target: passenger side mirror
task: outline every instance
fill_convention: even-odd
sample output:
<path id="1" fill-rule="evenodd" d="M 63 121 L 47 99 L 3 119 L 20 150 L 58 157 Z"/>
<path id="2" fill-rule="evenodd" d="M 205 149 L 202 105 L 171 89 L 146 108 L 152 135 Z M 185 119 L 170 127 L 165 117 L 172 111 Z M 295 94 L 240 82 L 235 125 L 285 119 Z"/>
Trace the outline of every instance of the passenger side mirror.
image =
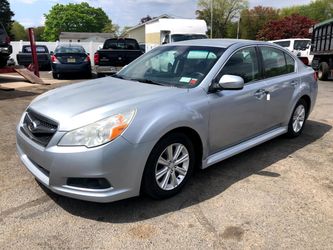
<path id="1" fill-rule="evenodd" d="M 244 85 L 244 80 L 242 77 L 234 75 L 223 75 L 219 80 L 219 82 L 217 82 L 213 83 L 210 87 L 210 92 L 217 92 L 223 90 L 238 90 L 243 89 Z"/>

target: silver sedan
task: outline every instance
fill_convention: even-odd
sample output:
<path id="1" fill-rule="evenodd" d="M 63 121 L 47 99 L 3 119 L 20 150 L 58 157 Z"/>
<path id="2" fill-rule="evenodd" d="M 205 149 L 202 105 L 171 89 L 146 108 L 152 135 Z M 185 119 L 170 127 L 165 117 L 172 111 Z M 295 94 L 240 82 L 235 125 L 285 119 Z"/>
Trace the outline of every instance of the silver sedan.
<path id="1" fill-rule="evenodd" d="M 263 42 L 236 40 L 206 40 L 187 41 L 161 46 L 143 55 L 113 76 L 70 85 L 47 92 L 34 99 L 24 113 L 17 127 L 17 151 L 22 162 L 38 181 L 56 193 L 74 198 L 99 202 L 108 202 L 136 196 L 143 192 L 154 198 L 166 198 L 178 193 L 185 185 L 195 168 L 205 168 L 275 137 L 285 134 L 290 137 L 295 137 L 301 134 L 307 118 L 315 105 L 317 90 L 316 73 L 293 55 L 279 46 Z"/>

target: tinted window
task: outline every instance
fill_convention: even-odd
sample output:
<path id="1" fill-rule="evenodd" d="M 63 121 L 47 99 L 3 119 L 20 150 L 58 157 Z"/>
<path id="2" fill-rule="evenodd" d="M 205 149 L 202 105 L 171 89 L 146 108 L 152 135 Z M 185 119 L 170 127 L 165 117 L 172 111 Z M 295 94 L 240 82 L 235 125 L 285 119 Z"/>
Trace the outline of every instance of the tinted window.
<path id="1" fill-rule="evenodd" d="M 173 34 L 175 35 L 171 35 L 171 41 L 174 42 L 182 41 L 186 40 L 201 39 L 206 39 L 207 37 L 206 35 L 194 34 Z"/>
<path id="2" fill-rule="evenodd" d="M 83 47 L 79 46 L 72 46 L 64 47 L 66 46 L 61 46 L 56 48 L 55 53 L 85 53 L 85 51 Z"/>
<path id="3" fill-rule="evenodd" d="M 263 55 L 263 65 L 266 78 L 267 77 L 272 77 L 288 73 L 285 56 L 285 53 L 280 50 L 274 48 L 266 47 L 261 47 L 262 57 Z"/>
<path id="4" fill-rule="evenodd" d="M 139 50 L 139 47 L 136 41 L 137 40 L 129 39 L 108 39 L 110 40 L 106 40 L 104 44 L 103 49 L 111 49 L 128 50 Z"/>
<path id="5" fill-rule="evenodd" d="M 272 42 L 283 47 L 289 47 L 290 45 L 290 41 L 281 41 L 277 42 Z"/>
<path id="6" fill-rule="evenodd" d="M 36 49 L 37 53 L 48 53 L 47 48 L 43 46 L 36 46 Z M 27 46 L 23 48 L 23 52 L 30 53 L 31 53 L 31 47 L 29 46 Z"/>
<path id="7" fill-rule="evenodd" d="M 311 43 L 311 41 L 309 40 L 295 40 L 294 45 L 294 50 L 303 50 L 303 51 L 309 48 Z"/>
<path id="8" fill-rule="evenodd" d="M 251 47 L 247 48 L 245 48 L 238 51 L 234 54 L 232 55 L 219 74 L 219 78 L 226 74 L 239 76 L 243 78 L 245 83 L 260 79 L 259 78 L 260 74 L 259 75 L 259 70 L 257 56 L 255 48 Z"/>
<path id="9" fill-rule="evenodd" d="M 285 53 L 286 62 L 287 70 L 288 73 L 291 73 L 295 71 L 295 61 L 292 57 Z"/>

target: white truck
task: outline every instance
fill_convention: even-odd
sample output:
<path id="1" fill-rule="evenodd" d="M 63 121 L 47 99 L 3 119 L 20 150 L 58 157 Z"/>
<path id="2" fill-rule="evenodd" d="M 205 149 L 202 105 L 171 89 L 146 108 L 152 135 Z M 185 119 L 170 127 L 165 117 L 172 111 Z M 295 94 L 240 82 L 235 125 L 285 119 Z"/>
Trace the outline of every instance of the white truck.
<path id="1" fill-rule="evenodd" d="M 197 39 L 202 39 L 207 38 L 206 31 L 207 33 L 207 25 L 204 20 L 192 19 L 161 18 L 156 18 L 144 23 L 136 26 L 126 31 L 124 35 L 125 37 L 132 38 L 136 39 L 140 44 L 145 44 L 145 50 L 148 51 L 162 44 L 186 40 Z"/>
<path id="2" fill-rule="evenodd" d="M 275 40 L 269 41 L 269 42 L 277 44 L 287 49 L 293 53 L 297 56 L 307 65 L 311 65 L 313 59 L 313 55 L 310 55 L 311 49 L 311 39 L 303 38 L 291 38 L 289 39 L 285 39 Z"/>

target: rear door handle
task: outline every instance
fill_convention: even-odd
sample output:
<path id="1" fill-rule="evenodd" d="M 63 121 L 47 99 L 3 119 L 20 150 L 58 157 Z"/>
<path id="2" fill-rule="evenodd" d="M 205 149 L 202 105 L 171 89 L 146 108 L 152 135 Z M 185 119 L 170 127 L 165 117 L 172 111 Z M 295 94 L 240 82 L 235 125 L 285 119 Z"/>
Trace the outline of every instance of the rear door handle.
<path id="1" fill-rule="evenodd" d="M 298 82 L 294 80 L 290 82 L 291 86 L 296 87 L 298 83 Z"/>

